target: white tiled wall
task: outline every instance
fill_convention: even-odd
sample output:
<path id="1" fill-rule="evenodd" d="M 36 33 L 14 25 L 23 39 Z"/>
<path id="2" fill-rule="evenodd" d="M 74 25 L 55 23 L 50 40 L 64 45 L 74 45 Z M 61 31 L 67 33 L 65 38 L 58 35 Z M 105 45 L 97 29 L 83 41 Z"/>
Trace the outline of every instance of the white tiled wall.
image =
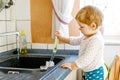
<path id="1" fill-rule="evenodd" d="M 16 4 L 15 2 L 16 6 L 16 16 L 17 20 L 30 20 L 30 0 L 16 0 Z"/>
<path id="2" fill-rule="evenodd" d="M 0 13 L 0 20 L 5 20 L 5 10 L 2 10 Z"/>
<path id="3" fill-rule="evenodd" d="M 47 49 L 48 47 L 48 45 L 46 44 L 32 43 L 32 49 Z"/>
<path id="4" fill-rule="evenodd" d="M 16 22 L 11 20 L 12 21 L 6 21 L 5 23 L 7 26 L 7 30 L 6 28 L 7 32 L 11 32 L 16 31 Z"/>
<path id="5" fill-rule="evenodd" d="M 7 51 L 7 46 L 2 46 L 4 47 L 0 47 L 0 53 L 6 51 Z"/>
<path id="6" fill-rule="evenodd" d="M 5 45 L 6 45 L 6 37 L 1 37 L 0 40 L 0 46 Z"/>
<path id="7" fill-rule="evenodd" d="M 19 31 L 20 33 L 20 30 L 25 30 L 26 35 L 28 44 L 27 43 L 28 48 L 31 48 L 31 34 L 30 19 L 30 0 L 12 0 L 14 1 L 14 5 L 8 9 L 5 9 L 0 12 L 0 33 L 10 32 Z M 16 35 L 9 35 L 11 36 L 1 37 L 0 38 L 0 52 L 3 52 L 8 50 L 15 49 L 16 47 Z"/>
<path id="8" fill-rule="evenodd" d="M 7 36 L 7 44 L 17 43 L 16 42 L 16 35 L 10 35 L 12 36 Z"/>
<path id="9" fill-rule="evenodd" d="M 0 21 L 0 33 L 6 32 L 6 25 L 5 21 Z"/>
<path id="10" fill-rule="evenodd" d="M 11 10 L 12 6 L 11 8 L 5 9 L 5 20 L 11 20 L 11 13 L 12 15 Z"/>
<path id="11" fill-rule="evenodd" d="M 11 50 L 16 48 L 16 44 L 11 44 L 7 46 L 8 48 L 6 49 Z"/>
<path id="12" fill-rule="evenodd" d="M 3 21 L 0 21 L 0 33 L 2 33 L 6 32 L 6 26 L 5 21 L 1 20 Z M 0 46 L 5 45 L 6 45 L 6 37 L 0 37 Z M 5 47 L 1 49 L 0 50 L 5 51 L 2 49 L 5 49 L 6 51 L 7 47 Z"/>

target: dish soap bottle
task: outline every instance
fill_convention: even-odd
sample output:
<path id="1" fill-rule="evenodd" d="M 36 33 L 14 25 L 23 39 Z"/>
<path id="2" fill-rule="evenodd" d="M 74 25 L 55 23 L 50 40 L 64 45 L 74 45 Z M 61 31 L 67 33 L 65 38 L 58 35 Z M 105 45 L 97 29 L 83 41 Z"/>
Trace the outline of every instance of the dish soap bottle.
<path id="1" fill-rule="evenodd" d="M 20 54 L 22 55 L 26 55 L 28 53 L 27 46 L 26 36 L 24 30 L 21 30 L 20 33 L 20 39 L 19 37 L 20 41 Z"/>

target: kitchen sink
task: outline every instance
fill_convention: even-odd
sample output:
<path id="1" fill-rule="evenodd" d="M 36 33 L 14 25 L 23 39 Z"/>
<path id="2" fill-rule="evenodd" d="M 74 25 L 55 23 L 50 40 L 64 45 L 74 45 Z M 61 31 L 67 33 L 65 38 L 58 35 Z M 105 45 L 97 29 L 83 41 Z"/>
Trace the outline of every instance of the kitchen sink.
<path id="1" fill-rule="evenodd" d="M 7 78 L 11 77 L 11 80 L 44 80 L 44 78 L 57 68 L 57 67 L 61 65 L 62 61 L 65 61 L 63 60 L 67 57 L 61 56 L 55 56 L 53 60 L 53 61 L 55 65 L 51 67 L 46 68 L 48 69 L 42 70 L 41 71 L 40 66 L 44 66 L 46 65 L 46 61 L 50 61 L 51 57 L 51 55 L 33 55 L 29 54 L 31 55 L 27 55 L 13 56 L 7 58 L 1 59 L 0 60 L 0 75 L 4 76 L 1 78 L 0 79 L 0 80 L 4 79 L 5 80 L 10 80 Z M 17 78 L 21 77 L 20 78 L 20 79 Z"/>
<path id="2" fill-rule="evenodd" d="M 0 68 L 5 68 L 9 69 L 7 68 L 12 69 L 10 68 L 15 69 L 30 70 L 40 69 L 40 66 L 45 66 L 46 65 L 46 61 L 49 61 L 51 57 L 52 56 L 40 55 L 24 55 L 26 56 L 21 56 L 17 57 L 19 56 L 11 57 L 0 62 Z M 55 56 L 54 60 L 53 61 L 55 65 L 55 66 L 63 60 L 66 58 L 62 56 Z"/>

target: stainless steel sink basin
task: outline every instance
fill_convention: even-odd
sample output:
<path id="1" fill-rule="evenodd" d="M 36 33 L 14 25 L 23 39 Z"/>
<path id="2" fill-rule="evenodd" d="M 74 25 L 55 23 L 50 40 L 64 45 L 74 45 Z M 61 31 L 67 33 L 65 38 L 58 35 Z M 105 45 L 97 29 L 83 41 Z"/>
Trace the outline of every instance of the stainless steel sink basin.
<path id="1" fill-rule="evenodd" d="M 9 68 L 10 70 L 10 68 L 14 69 L 15 67 L 15 69 L 30 70 L 40 69 L 40 66 L 44 66 L 47 60 L 48 61 L 49 61 L 51 57 L 52 56 L 38 55 L 28 55 L 24 56 L 20 56 L 18 57 L 16 56 L 17 57 L 12 57 L 2 61 L 1 63 L 0 61 L 0 68 Z M 56 56 L 53 61 L 54 61 L 55 65 L 55 66 L 62 61 L 65 57 L 61 56 Z"/>

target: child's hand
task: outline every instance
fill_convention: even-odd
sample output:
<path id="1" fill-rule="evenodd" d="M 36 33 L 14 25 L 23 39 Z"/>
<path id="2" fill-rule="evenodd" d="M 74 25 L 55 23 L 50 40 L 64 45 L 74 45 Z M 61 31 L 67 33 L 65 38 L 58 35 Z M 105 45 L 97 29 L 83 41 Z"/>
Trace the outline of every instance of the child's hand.
<path id="1" fill-rule="evenodd" d="M 61 68 L 67 69 L 74 70 L 78 69 L 78 66 L 74 63 L 66 63 L 64 64 L 63 65 L 62 63 Z"/>
<path id="2" fill-rule="evenodd" d="M 59 39 L 61 36 L 61 35 L 59 31 L 55 31 L 55 37 L 56 35 Z"/>
<path id="3" fill-rule="evenodd" d="M 55 31 L 55 36 L 61 41 L 68 44 L 70 43 L 70 39 L 68 38 L 63 37 L 63 35 L 60 35 L 62 34 L 58 31 Z"/>
<path id="4" fill-rule="evenodd" d="M 71 65 L 71 63 L 64 63 L 66 64 L 62 64 L 61 67 L 61 68 L 68 69 L 72 70 Z"/>

